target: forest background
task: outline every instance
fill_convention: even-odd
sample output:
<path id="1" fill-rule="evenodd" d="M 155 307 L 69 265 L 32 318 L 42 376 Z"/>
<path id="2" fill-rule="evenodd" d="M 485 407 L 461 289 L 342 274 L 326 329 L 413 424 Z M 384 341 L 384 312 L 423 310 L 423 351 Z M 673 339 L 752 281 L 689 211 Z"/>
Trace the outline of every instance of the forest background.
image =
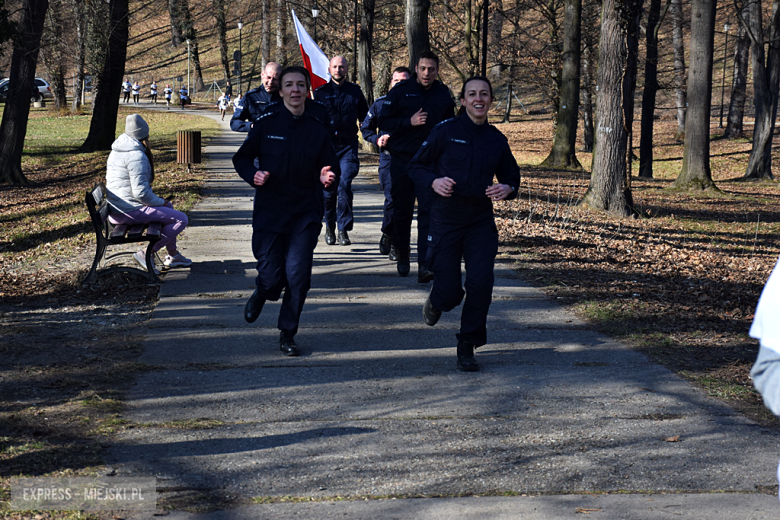
<path id="1" fill-rule="evenodd" d="M 235 91 L 258 87 L 263 63 L 299 64 L 301 59 L 290 17 L 292 8 L 328 56 L 344 55 L 367 96 L 374 99 L 385 93 L 393 67 L 410 64 L 423 48 L 430 47 L 441 56 L 441 79 L 456 94 L 464 78 L 485 69 L 497 94 L 490 120 L 507 136 L 524 175 L 519 199 L 495 206 L 502 245 L 501 261 L 509 262 L 527 279 L 607 333 L 642 351 L 762 423 L 772 423 L 747 375 L 758 345 L 746 335 L 757 299 L 778 254 L 778 189 L 770 168 L 778 159 L 774 131 L 780 76 L 780 1 L 718 3 L 699 0 L 516 0 L 490 0 L 486 17 L 484 0 L 420 1 L 338 0 L 304 3 L 285 0 L 51 0 L 0 0 L 1 71 L 12 78 L 45 77 L 55 93 L 47 107 L 30 108 L 28 101 L 4 104 L 0 138 L 0 348 L 8 368 L 24 373 L 16 383 L 35 388 L 41 377 L 59 374 L 62 405 L 91 402 L 140 367 L 131 364 L 133 348 L 117 349 L 117 341 L 133 345 L 138 331 L 113 338 L 102 353 L 81 351 L 85 336 L 106 337 L 94 320 L 72 320 L 99 311 L 102 316 L 142 315 L 156 297 L 156 288 L 113 278 L 90 287 L 80 286 L 93 246 L 83 196 L 103 175 L 107 150 L 133 108 L 119 104 L 119 83 L 126 78 L 140 82 L 145 104 L 150 83 L 179 85 L 190 80 L 197 108 L 214 109 L 214 95 L 231 80 Z M 197 201 L 203 178 L 197 166 L 189 174 L 174 159 L 176 129 L 202 129 L 207 140 L 218 129 L 192 114 L 149 114 L 155 136 L 159 191 L 185 209 Z M 100 410 L 82 425 L 63 418 L 61 432 L 50 421 L 43 430 L 90 438 L 120 426 L 112 409 Z M 34 412 L 17 410 L 0 418 L 0 438 L 36 437 L 42 427 Z M 61 348 L 55 353 L 46 349 L 54 329 Z M 80 102 L 85 78 L 91 77 L 93 90 Z M 67 318 L 56 322 L 55 309 L 68 308 Z"/>

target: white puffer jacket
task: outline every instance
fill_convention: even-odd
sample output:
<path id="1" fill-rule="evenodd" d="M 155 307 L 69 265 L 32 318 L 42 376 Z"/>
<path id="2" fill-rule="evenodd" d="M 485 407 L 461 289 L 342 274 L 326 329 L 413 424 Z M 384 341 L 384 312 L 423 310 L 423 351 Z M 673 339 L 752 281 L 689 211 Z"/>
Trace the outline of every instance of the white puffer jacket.
<path id="1" fill-rule="evenodd" d="M 113 212 L 128 213 L 146 206 L 162 206 L 166 203 L 164 199 L 154 194 L 151 187 L 151 168 L 143 146 L 139 141 L 123 133 L 115 141 L 112 145 L 112 151 L 108 157 L 106 178 L 107 200 Z"/>

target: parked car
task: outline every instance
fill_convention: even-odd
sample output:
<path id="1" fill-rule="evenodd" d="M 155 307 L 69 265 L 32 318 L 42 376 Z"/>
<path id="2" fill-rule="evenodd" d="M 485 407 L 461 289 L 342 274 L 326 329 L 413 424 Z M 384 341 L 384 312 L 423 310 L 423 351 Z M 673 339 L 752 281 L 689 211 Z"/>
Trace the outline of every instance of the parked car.
<path id="1" fill-rule="evenodd" d="M 0 81 L 0 102 L 6 102 L 7 100 L 9 87 L 10 83 L 8 79 Z M 38 85 L 31 85 L 31 102 L 41 101 L 44 96 L 40 91 Z"/>
<path id="2" fill-rule="evenodd" d="M 53 93 L 52 93 L 50 84 L 45 80 L 41 78 L 35 78 L 35 84 L 41 94 L 46 97 L 53 97 Z"/>

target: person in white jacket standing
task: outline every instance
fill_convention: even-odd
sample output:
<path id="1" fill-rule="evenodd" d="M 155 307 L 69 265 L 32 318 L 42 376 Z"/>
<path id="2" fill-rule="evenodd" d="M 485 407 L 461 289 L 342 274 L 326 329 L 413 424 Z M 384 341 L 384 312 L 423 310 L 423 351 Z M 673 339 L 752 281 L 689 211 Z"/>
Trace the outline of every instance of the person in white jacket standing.
<path id="1" fill-rule="evenodd" d="M 107 187 L 107 200 L 110 206 L 110 218 L 113 223 L 130 225 L 142 223 L 162 222 L 161 238 L 152 249 L 156 252 L 166 246 L 168 254 L 163 262 L 167 268 L 191 266 L 192 261 L 184 257 L 177 249 L 177 235 L 183 231 L 188 223 L 188 217 L 182 212 L 174 209 L 171 202 L 156 195 L 151 188 L 154 178 L 154 165 L 148 139 L 149 135 L 149 126 L 139 114 L 132 114 L 126 117 L 125 132 L 118 137 L 112 145 L 112 150 L 107 161 L 106 183 Z M 133 255 L 134 260 L 146 271 L 145 252 L 140 250 Z"/>

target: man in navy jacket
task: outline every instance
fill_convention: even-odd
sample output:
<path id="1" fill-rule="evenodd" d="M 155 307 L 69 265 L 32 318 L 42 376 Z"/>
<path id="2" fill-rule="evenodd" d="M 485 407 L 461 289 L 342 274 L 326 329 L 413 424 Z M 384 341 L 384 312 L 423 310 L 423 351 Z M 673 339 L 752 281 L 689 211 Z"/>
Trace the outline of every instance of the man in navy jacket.
<path id="1" fill-rule="evenodd" d="M 407 173 L 407 165 L 437 124 L 454 116 L 454 102 L 448 88 L 437 80 L 439 60 L 433 52 L 428 51 L 421 53 L 413 76 L 408 80 L 400 83 L 388 93 L 378 119 L 379 130 L 389 133 L 390 137 L 385 145 L 391 156 L 390 169 L 392 186 L 394 234 L 393 242 L 398 252 L 397 271 L 401 277 L 408 276 L 410 269 L 410 241 L 415 199 L 418 205 L 417 223 L 418 233 L 417 249 L 418 257 L 418 282 L 427 283 L 433 279 L 433 273 L 428 270 L 426 262 L 427 240 L 432 196 L 425 187 L 416 186 Z"/>
<path id="2" fill-rule="evenodd" d="M 261 74 L 262 83 L 261 86 L 246 93 L 243 104 L 243 109 L 235 111 L 229 125 L 233 131 L 240 132 L 249 132 L 253 123 L 263 114 L 270 104 L 280 100 L 279 93 L 279 75 L 282 69 L 278 63 L 272 62 L 268 62 Z"/>
<path id="3" fill-rule="evenodd" d="M 358 121 L 364 121 L 368 111 L 368 105 L 360 87 L 347 81 L 348 69 L 347 61 L 342 56 L 336 56 L 330 61 L 329 70 L 331 81 L 315 90 L 313 99 L 325 105 L 332 123 L 332 140 L 340 165 L 341 175 L 337 194 L 325 191 L 325 202 L 326 244 L 333 245 L 336 241 L 335 230 L 338 225 L 338 237 L 340 245 L 351 245 L 348 233 L 352 229 L 354 220 L 352 182 L 359 170 L 358 149 Z"/>
<path id="4" fill-rule="evenodd" d="M 364 140 L 377 146 L 380 150 L 378 175 L 380 184 L 383 189 L 385 197 L 383 210 L 382 235 L 379 245 L 381 255 L 389 255 L 390 261 L 397 261 L 397 253 L 392 243 L 394 232 L 392 218 L 393 207 L 391 190 L 392 186 L 390 175 L 390 153 L 384 148 L 390 134 L 378 130 L 377 118 L 385 102 L 386 96 L 382 96 L 374 102 L 362 124 L 360 129 Z M 406 67 L 398 67 L 393 72 L 390 85 L 390 89 L 402 81 L 408 80 L 411 76 L 411 71 Z"/>

